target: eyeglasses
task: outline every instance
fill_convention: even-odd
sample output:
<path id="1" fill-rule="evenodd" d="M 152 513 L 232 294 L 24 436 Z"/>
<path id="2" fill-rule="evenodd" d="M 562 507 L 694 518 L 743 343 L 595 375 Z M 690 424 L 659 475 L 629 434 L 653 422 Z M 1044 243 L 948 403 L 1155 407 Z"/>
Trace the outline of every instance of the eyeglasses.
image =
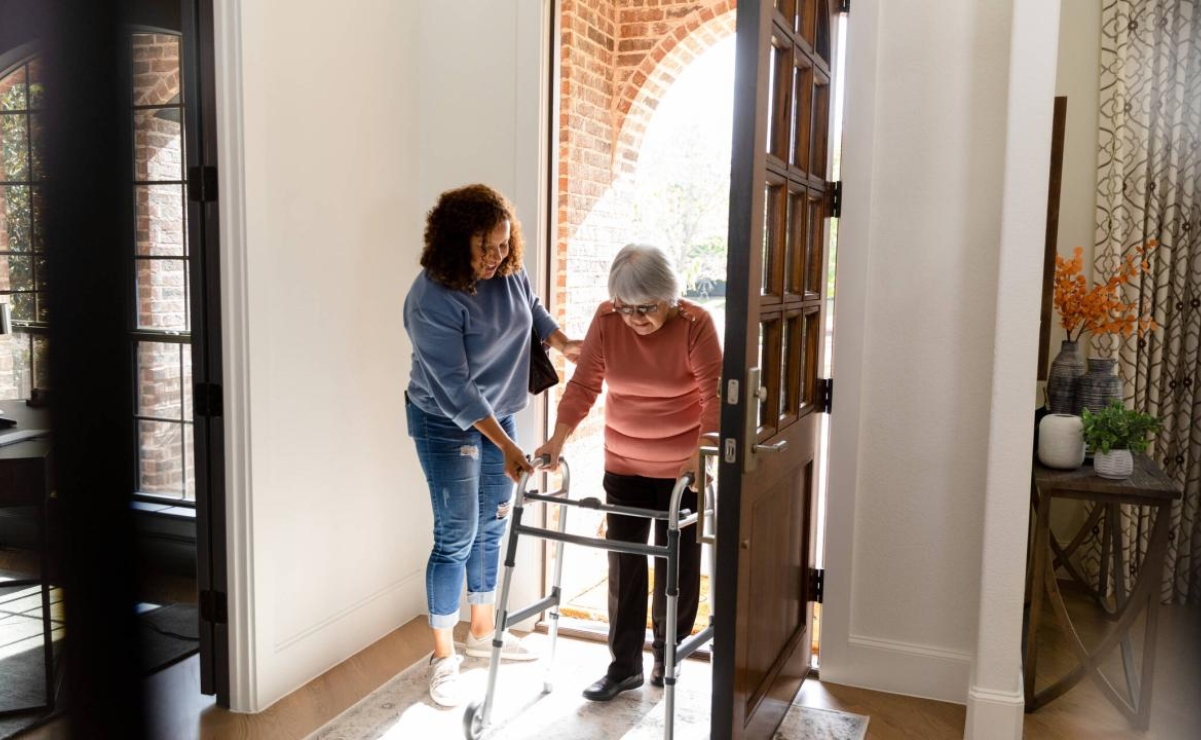
<path id="1" fill-rule="evenodd" d="M 654 303 L 635 305 L 622 305 L 615 299 L 613 303 L 615 312 L 616 311 L 625 317 L 636 313 L 640 316 L 644 316 L 655 313 L 659 310 L 659 303 Z"/>

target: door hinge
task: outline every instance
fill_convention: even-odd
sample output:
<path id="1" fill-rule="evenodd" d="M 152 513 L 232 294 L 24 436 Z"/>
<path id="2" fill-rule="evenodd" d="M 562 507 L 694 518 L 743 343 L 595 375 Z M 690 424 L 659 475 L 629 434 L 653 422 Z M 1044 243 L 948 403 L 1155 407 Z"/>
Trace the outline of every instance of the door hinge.
<path id="1" fill-rule="evenodd" d="M 839 0 L 838 11 L 840 13 L 849 13 L 850 7 L 850 0 Z"/>
<path id="2" fill-rule="evenodd" d="M 200 608 L 200 616 L 202 620 L 215 624 L 228 624 L 227 595 L 223 592 L 208 590 L 203 590 L 199 592 Z"/>
<path id="3" fill-rule="evenodd" d="M 221 386 L 213 383 L 195 383 L 193 390 L 193 410 L 195 417 L 223 417 L 223 403 Z"/>
<path id="4" fill-rule="evenodd" d="M 842 181 L 827 182 L 827 192 L 829 195 L 829 217 L 834 218 L 841 218 L 842 194 Z"/>
<path id="5" fill-rule="evenodd" d="M 215 166 L 193 166 L 188 169 L 187 187 L 189 200 L 204 203 L 217 202 L 217 170 Z"/>
<path id="6" fill-rule="evenodd" d="M 831 413 L 832 407 L 832 378 L 818 378 L 816 382 L 814 402 L 818 413 Z"/>
<path id="7" fill-rule="evenodd" d="M 809 569 L 808 591 L 807 600 L 819 604 L 823 603 L 824 587 L 824 569 Z"/>

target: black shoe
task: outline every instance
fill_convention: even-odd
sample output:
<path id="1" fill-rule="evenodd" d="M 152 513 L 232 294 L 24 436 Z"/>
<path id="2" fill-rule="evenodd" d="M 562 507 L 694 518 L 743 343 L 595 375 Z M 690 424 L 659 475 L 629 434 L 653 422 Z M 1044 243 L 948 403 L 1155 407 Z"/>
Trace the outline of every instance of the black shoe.
<path id="1" fill-rule="evenodd" d="M 643 673 L 639 673 L 622 680 L 615 680 L 606 675 L 583 691 L 584 698 L 593 701 L 609 701 L 624 691 L 640 687 L 644 682 Z"/>
<path id="2" fill-rule="evenodd" d="M 665 664 L 661 662 L 655 662 L 652 669 L 650 680 L 652 686 L 661 688 L 664 686 Z M 678 664 L 674 669 L 675 678 L 679 677 L 680 668 Z"/>

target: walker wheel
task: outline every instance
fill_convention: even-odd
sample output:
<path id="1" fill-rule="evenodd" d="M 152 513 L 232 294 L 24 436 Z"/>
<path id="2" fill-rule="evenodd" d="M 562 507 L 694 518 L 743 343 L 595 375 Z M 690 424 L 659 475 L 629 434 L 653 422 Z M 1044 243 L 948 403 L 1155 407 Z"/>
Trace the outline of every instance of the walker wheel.
<path id="1" fill-rule="evenodd" d="M 549 694 L 553 692 L 554 686 L 552 682 L 546 681 L 543 686 L 543 694 Z"/>
<path id="2" fill-rule="evenodd" d="M 482 701 L 476 701 L 469 704 L 465 711 L 463 721 L 465 736 L 470 740 L 478 740 L 483 736 L 484 728 L 482 714 Z"/>

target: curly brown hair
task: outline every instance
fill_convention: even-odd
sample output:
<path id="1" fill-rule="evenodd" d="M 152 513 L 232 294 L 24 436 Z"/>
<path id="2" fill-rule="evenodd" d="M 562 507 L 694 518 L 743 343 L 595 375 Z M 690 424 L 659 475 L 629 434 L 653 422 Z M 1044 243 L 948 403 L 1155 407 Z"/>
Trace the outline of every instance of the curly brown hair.
<path id="1" fill-rule="evenodd" d="M 512 204 L 500 193 L 487 185 L 475 184 L 443 192 L 434 207 L 427 213 L 423 250 L 420 263 L 431 279 L 445 287 L 474 294 L 477 280 L 472 267 L 471 243 L 474 236 L 484 236 L 506 220 L 510 223 L 509 253 L 499 265 L 495 274 L 505 276 L 513 274 L 522 268 L 523 243 L 521 228 Z"/>

